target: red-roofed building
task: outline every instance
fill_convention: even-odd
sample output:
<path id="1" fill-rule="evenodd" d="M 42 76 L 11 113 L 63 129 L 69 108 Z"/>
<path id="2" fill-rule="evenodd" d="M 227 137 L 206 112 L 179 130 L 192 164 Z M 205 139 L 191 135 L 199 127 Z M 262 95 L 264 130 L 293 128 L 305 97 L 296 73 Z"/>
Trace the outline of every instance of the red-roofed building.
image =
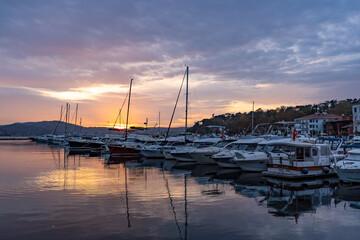
<path id="1" fill-rule="evenodd" d="M 315 113 L 310 115 L 295 119 L 295 127 L 299 133 L 300 134 L 311 135 L 315 135 L 324 134 L 326 129 L 325 128 L 325 123 L 328 121 L 342 120 L 342 117 L 337 115 L 332 114 L 328 114 L 325 112 L 323 113 Z"/>

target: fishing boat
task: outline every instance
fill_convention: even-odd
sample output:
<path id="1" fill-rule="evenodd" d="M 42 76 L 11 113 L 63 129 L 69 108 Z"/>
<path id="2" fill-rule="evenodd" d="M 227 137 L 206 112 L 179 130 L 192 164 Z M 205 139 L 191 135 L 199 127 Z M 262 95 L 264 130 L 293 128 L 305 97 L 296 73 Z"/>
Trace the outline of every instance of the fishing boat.
<path id="1" fill-rule="evenodd" d="M 328 145 L 324 144 L 316 144 L 301 142 L 290 142 L 278 143 L 282 146 L 289 147 L 294 150 L 291 150 L 292 154 L 289 154 L 288 159 L 274 159 L 270 157 L 267 166 L 267 171 L 263 172 L 263 176 L 273 177 L 293 179 L 310 178 L 322 177 L 326 176 L 330 176 L 335 174 L 334 170 L 330 166 L 332 161 L 334 157 Z"/>

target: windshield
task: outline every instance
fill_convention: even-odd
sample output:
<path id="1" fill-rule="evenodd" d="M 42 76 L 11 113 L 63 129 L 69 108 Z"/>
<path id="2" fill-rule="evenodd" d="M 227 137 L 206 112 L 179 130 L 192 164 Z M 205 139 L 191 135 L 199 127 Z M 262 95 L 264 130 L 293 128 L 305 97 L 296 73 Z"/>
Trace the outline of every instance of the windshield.
<path id="1" fill-rule="evenodd" d="M 222 148 L 226 146 L 226 145 L 230 143 L 230 141 L 222 141 L 220 142 L 219 142 L 213 146 L 217 147 Z"/>
<path id="2" fill-rule="evenodd" d="M 289 146 L 273 145 L 264 145 L 266 146 L 262 149 L 267 152 L 280 153 L 286 152 L 289 153 L 293 152 Z"/>
<path id="3" fill-rule="evenodd" d="M 338 149 L 339 145 L 340 147 L 341 141 L 342 140 L 333 140 L 323 139 L 319 139 L 315 141 L 317 142 L 316 143 L 324 144 L 329 145 L 329 146 L 331 150 L 335 150 Z"/>
<path id="4" fill-rule="evenodd" d="M 208 147 L 213 145 L 213 143 L 207 142 L 194 142 L 192 145 L 193 147 L 198 148 Z"/>
<path id="5" fill-rule="evenodd" d="M 227 147 L 229 150 L 237 150 L 250 151 L 254 151 L 256 149 L 257 145 L 258 144 L 253 144 L 239 143 L 235 143 L 230 145 Z"/>
<path id="6" fill-rule="evenodd" d="M 186 144 L 183 142 L 169 142 L 164 145 L 166 146 L 182 146 Z"/>

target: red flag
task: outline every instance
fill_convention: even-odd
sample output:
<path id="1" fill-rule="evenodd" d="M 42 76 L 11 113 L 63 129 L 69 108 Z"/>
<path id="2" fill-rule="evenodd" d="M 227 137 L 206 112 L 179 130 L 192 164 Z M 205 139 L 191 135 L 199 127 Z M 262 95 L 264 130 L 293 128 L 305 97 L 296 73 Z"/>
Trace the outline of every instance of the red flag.
<path id="1" fill-rule="evenodd" d="M 296 128 L 294 128 L 293 135 L 293 141 L 295 141 L 297 134 L 298 136 L 298 131 L 297 133 Z"/>

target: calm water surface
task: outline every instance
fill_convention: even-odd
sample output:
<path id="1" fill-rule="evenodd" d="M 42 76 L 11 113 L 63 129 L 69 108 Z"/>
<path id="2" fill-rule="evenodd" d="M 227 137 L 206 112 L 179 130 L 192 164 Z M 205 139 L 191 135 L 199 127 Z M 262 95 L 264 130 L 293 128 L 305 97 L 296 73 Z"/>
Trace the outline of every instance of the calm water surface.
<path id="1" fill-rule="evenodd" d="M 84 155 L 70 155 L 61 148 L 25 141 L 0 141 L 0 239 L 182 239 L 360 239 L 360 187 L 356 185 L 339 185 L 337 179 L 325 179 L 302 182 L 290 182 L 262 179 L 260 174 L 234 173 L 209 166 L 200 167 L 190 170 L 177 170 L 172 168 L 174 162 L 157 160 L 129 161 L 110 165 L 104 164 L 104 157 L 91 157 Z"/>

